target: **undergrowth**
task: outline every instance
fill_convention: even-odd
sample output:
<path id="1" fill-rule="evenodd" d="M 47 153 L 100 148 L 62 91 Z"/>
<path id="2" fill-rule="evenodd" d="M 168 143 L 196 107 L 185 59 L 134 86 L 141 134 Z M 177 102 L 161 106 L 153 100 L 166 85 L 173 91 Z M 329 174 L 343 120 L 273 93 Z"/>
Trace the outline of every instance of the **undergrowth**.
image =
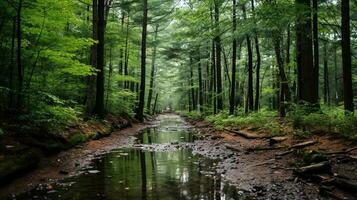
<path id="1" fill-rule="evenodd" d="M 285 118 L 280 118 L 277 111 L 272 111 L 264 108 L 259 111 L 246 114 L 245 115 L 243 110 L 238 110 L 236 115 L 229 115 L 227 111 L 223 111 L 218 114 L 203 116 L 198 111 L 190 112 L 182 112 L 182 114 L 193 119 L 203 119 L 212 124 L 215 128 L 220 129 L 227 127 L 234 127 L 240 129 L 246 128 L 263 130 L 275 135 L 282 135 L 290 133 L 299 138 L 305 138 L 310 137 L 314 134 L 330 134 L 338 137 L 342 137 L 351 140 L 357 141 L 357 117 L 353 115 L 345 116 L 343 107 L 330 107 L 322 105 L 319 110 L 313 112 L 308 108 L 301 106 L 293 105 Z"/>

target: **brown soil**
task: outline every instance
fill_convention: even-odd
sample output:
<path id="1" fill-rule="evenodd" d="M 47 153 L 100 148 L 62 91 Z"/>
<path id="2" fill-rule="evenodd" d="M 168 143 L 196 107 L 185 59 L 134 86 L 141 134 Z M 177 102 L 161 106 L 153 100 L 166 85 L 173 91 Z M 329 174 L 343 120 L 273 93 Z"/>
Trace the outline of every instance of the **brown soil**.
<path id="1" fill-rule="evenodd" d="M 41 160 L 36 169 L 23 177 L 19 178 L 0 188 L 0 199 L 3 199 L 13 193 L 19 193 L 33 188 L 39 184 L 44 184 L 59 180 L 79 173 L 79 169 L 85 166 L 97 155 L 105 153 L 113 149 L 122 147 L 127 145 L 135 139 L 133 136 L 143 129 L 147 127 L 148 124 L 134 124 L 132 127 L 117 131 L 115 131 L 110 135 L 99 140 L 93 140 L 66 151 L 64 151 L 56 155 L 41 159 Z"/>
<path id="2" fill-rule="evenodd" d="M 342 139 L 336 138 L 330 135 L 315 135 L 309 138 L 301 139 L 295 138 L 289 134 L 287 139 L 270 147 L 269 139 L 248 139 L 228 131 L 215 130 L 208 122 L 186 119 L 200 132 L 211 138 L 210 142 L 196 142 L 196 146 L 200 144 L 204 147 L 197 147 L 197 152 L 214 158 L 216 153 L 206 150 L 211 147 L 216 145 L 216 149 L 224 149 L 217 157 L 222 159 L 218 172 L 222 172 L 225 179 L 234 185 L 239 189 L 248 193 L 255 199 L 325 199 L 321 194 L 320 181 L 314 180 L 313 175 L 322 175 L 328 179 L 332 179 L 336 176 L 348 177 L 352 181 L 357 183 L 357 159 L 345 159 L 352 157 L 356 158 L 357 154 L 357 149 L 346 153 L 340 153 L 357 146 L 353 142 Z M 316 151 L 326 156 L 331 164 L 332 172 L 327 174 L 310 174 L 306 177 L 298 176 L 294 171 L 299 167 L 306 164 L 302 163 L 303 155 Z M 332 187 L 327 195 L 327 199 L 356 199 L 356 193 L 345 190 L 340 188 Z M 277 154 L 288 151 L 290 146 L 306 141 L 317 141 L 316 144 L 299 149 L 291 153 L 281 156 L 277 156 Z M 248 133 L 259 135 L 259 131 L 253 131 L 245 129 Z M 282 148 L 266 150 L 261 149 L 271 147 L 282 147 Z M 235 148 L 228 148 L 223 146 L 230 146 Z M 333 154 L 333 152 L 341 152 L 338 154 Z"/>

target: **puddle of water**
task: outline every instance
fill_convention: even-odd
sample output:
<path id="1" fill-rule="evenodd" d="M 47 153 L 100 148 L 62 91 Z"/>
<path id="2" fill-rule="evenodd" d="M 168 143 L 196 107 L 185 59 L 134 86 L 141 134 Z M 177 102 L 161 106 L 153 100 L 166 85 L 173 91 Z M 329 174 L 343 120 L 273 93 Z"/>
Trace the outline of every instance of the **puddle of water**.
<path id="1" fill-rule="evenodd" d="M 16 199 L 69 199 L 73 200 L 92 199 L 132 200 L 135 199 L 162 199 L 166 200 L 177 199 L 239 199 L 239 196 L 235 188 L 227 185 L 221 181 L 220 175 L 214 173 L 215 161 L 197 155 L 193 155 L 191 149 L 182 149 L 166 152 L 147 151 L 139 149 L 117 149 L 94 160 L 89 168 L 85 169 L 84 174 L 64 180 L 59 185 L 48 188 L 34 190 L 16 197 Z M 145 131 L 139 136 L 139 141 L 146 144 L 173 142 L 173 141 L 192 142 L 194 139 L 193 133 L 189 131 L 182 119 L 177 116 L 166 119 L 160 119 L 160 123 L 156 126 Z"/>

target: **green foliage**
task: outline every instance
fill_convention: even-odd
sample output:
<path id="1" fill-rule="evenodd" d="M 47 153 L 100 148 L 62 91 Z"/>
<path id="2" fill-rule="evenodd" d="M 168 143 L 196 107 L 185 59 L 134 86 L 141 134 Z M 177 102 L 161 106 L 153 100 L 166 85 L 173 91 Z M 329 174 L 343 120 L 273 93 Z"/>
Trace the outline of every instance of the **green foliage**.
<path id="1" fill-rule="evenodd" d="M 185 112 L 184 110 L 184 112 L 180 112 L 181 115 L 188 117 L 194 120 L 198 120 L 203 119 L 203 115 L 198 111 Z"/>
<path id="2" fill-rule="evenodd" d="M 33 105 L 32 104 L 33 108 L 29 114 L 25 114 L 19 117 L 22 120 L 28 121 L 32 123 L 32 125 L 46 129 L 49 132 L 53 132 L 58 133 L 64 128 L 68 126 L 73 125 L 79 122 L 80 118 L 81 110 L 74 102 L 70 101 L 66 101 L 55 96 L 47 93 L 43 93 L 43 98 L 36 100 L 37 105 Z"/>
<path id="3" fill-rule="evenodd" d="M 232 126 L 240 128 L 248 128 L 246 127 L 255 128 L 260 128 L 264 130 L 266 130 L 275 135 L 282 134 L 280 125 L 278 121 L 276 121 L 277 112 L 275 111 L 271 111 L 264 109 L 260 110 L 262 111 L 257 112 L 253 112 L 247 115 L 229 116 L 226 112 L 222 112 L 216 115 L 211 115 L 206 117 L 205 119 L 216 127 L 220 129 L 221 129 L 228 126 Z"/>

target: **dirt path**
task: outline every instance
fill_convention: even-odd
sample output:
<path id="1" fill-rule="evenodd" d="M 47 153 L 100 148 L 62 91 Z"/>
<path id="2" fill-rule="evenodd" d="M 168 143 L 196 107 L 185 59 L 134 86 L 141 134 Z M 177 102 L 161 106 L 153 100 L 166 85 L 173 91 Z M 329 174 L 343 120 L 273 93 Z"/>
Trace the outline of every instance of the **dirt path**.
<path id="1" fill-rule="evenodd" d="M 134 124 L 132 127 L 117 131 L 114 131 L 110 136 L 96 140 L 90 141 L 84 144 L 50 157 L 42 159 L 37 168 L 23 177 L 19 178 L 0 188 L 0 199 L 4 199 L 14 193 L 19 193 L 33 188 L 39 184 L 47 184 L 74 175 L 78 174 L 80 169 L 88 165 L 93 158 L 100 154 L 104 154 L 113 149 L 123 147 L 133 143 L 135 139 L 134 135 L 151 124 Z"/>

